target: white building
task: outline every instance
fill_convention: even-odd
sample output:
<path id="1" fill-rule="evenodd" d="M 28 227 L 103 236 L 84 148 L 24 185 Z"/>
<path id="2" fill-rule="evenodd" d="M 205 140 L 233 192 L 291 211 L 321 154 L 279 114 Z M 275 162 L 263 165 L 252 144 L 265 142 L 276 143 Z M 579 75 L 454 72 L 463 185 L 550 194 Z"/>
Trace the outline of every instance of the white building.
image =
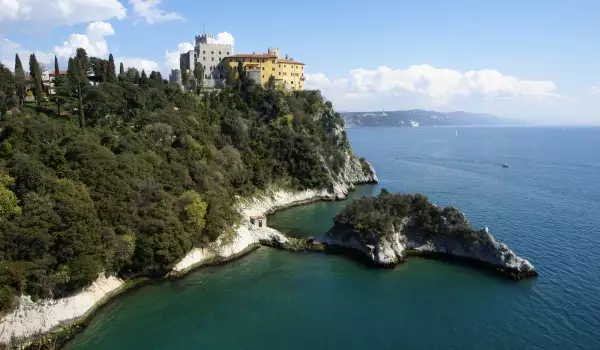
<path id="1" fill-rule="evenodd" d="M 226 67 L 222 59 L 233 54 L 233 45 L 217 43 L 215 38 L 207 34 L 195 36 L 195 45 L 194 49 L 180 55 L 180 59 L 181 67 L 190 71 L 191 76 L 197 63 L 201 63 L 204 71 L 204 87 L 209 88 L 220 88 L 224 86 L 227 74 Z"/>

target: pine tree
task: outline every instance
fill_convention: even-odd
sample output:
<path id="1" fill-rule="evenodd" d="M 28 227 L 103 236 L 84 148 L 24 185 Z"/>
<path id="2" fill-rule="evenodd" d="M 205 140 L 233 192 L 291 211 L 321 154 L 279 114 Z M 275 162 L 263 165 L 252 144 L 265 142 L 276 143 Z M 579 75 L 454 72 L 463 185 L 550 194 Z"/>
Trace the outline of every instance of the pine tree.
<path id="1" fill-rule="evenodd" d="M 85 49 L 79 47 L 76 51 L 76 57 L 78 64 L 86 78 L 86 81 L 90 71 L 90 65 L 89 58 Z"/>
<path id="2" fill-rule="evenodd" d="M 141 76 L 140 78 L 139 85 L 148 85 L 149 80 L 147 75 L 145 71 L 146 70 L 142 70 Z"/>
<path id="3" fill-rule="evenodd" d="M 120 79 L 118 80 L 126 80 L 126 75 L 123 63 L 121 61 L 120 65 L 118 78 Z"/>
<path id="4" fill-rule="evenodd" d="M 182 69 L 181 72 L 181 77 L 182 85 L 185 91 L 188 87 L 189 81 L 189 73 L 186 69 Z"/>
<path id="5" fill-rule="evenodd" d="M 108 77 L 107 75 L 108 81 L 109 82 L 115 82 L 117 81 L 116 70 L 114 59 L 112 54 L 110 54 L 109 57 L 107 71 Z"/>
<path id="6" fill-rule="evenodd" d="M 42 82 L 41 70 L 35 54 L 31 54 L 29 64 L 30 70 L 30 74 L 33 81 L 32 84 L 33 92 L 35 96 L 37 103 L 39 109 L 41 102 L 43 93 Z"/>
<path id="7" fill-rule="evenodd" d="M 62 78 L 60 74 L 59 65 L 58 61 L 56 56 L 55 55 L 54 70 L 54 91 L 55 99 L 57 107 L 57 113 L 59 117 L 61 114 L 61 101 L 59 95 L 59 90 L 61 87 L 61 80 Z"/>
<path id="8" fill-rule="evenodd" d="M 69 69 L 68 76 L 71 83 L 75 88 L 78 101 L 78 110 L 79 124 L 81 128 L 85 128 L 85 120 L 83 108 L 83 95 L 82 90 L 84 86 L 88 84 L 87 75 L 84 70 L 82 63 L 79 58 L 80 57 L 77 57 L 69 59 Z"/>
<path id="9" fill-rule="evenodd" d="M 25 97 L 26 83 L 25 77 L 25 73 L 20 59 L 18 53 L 15 56 L 15 84 L 17 92 L 17 97 L 20 105 L 23 105 Z"/>
<path id="10" fill-rule="evenodd" d="M 203 65 L 200 63 L 196 63 L 194 73 L 195 81 L 195 85 L 197 94 L 201 94 L 200 93 L 204 86 L 204 72 Z"/>

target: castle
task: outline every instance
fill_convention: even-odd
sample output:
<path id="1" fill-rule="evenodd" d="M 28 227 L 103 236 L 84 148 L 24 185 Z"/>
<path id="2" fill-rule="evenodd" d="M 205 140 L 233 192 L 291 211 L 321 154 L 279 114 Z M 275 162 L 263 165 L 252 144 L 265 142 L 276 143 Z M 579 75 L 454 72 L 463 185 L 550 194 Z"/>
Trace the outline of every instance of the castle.
<path id="1" fill-rule="evenodd" d="M 239 64 L 243 65 L 249 78 L 264 86 L 273 78 L 275 84 L 289 90 L 304 90 L 304 63 L 286 57 L 281 59 L 279 48 L 269 48 L 267 53 L 261 54 L 233 54 L 233 45 L 219 43 L 210 34 L 196 35 L 194 49 L 180 55 L 180 68 L 188 70 L 191 77 L 197 64 L 201 64 L 204 71 L 204 88 L 219 89 L 225 86 L 228 66 L 235 70 Z M 181 70 L 176 69 L 171 71 L 170 82 L 182 85 L 182 79 Z"/>

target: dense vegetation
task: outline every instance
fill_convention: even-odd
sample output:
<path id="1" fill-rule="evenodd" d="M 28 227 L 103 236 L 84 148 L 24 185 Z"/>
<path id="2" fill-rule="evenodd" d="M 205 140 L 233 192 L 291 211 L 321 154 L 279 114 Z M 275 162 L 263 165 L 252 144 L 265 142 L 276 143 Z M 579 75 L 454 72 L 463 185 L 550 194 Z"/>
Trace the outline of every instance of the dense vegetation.
<path id="1" fill-rule="evenodd" d="M 409 218 L 408 227 L 416 228 L 425 235 L 446 234 L 463 234 L 471 231 L 471 226 L 461 213 L 455 207 L 446 207 L 442 208 L 431 204 L 426 196 L 420 194 L 412 195 L 391 193 L 383 189 L 378 197 L 364 197 L 353 201 L 340 213 L 334 218 L 334 222 L 337 227 L 353 233 L 365 244 L 375 244 L 383 237 L 398 229 L 404 219 Z"/>
<path id="2" fill-rule="evenodd" d="M 39 66 L 32 59 L 35 104 L 26 102 L 22 68 L 17 65 L 14 73 L 2 66 L 0 74 L 0 309 L 9 306 L 13 296 L 20 293 L 38 297 L 63 297 L 90 283 L 103 271 L 129 277 L 164 273 L 195 245 L 214 241 L 240 219 L 234 207 L 236 196 L 248 196 L 271 184 L 297 189 L 328 186 L 331 182 L 327 169 L 338 172 L 349 149 L 341 118 L 317 91 L 286 92 L 254 85 L 240 69 L 224 91 L 212 92 L 196 89 L 186 92 L 162 79 L 159 72 L 146 73 L 120 67 L 118 77 L 112 59 L 89 58 L 81 48 L 69 63 L 69 75 L 55 80 L 57 93 L 45 101 L 46 87 L 39 85 Z"/>

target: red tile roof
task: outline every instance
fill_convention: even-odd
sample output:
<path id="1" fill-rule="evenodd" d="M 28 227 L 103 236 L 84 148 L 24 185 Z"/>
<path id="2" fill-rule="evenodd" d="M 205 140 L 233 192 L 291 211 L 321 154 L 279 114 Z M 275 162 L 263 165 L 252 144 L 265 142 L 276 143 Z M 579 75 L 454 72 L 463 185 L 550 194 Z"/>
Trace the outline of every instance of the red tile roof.
<path id="1" fill-rule="evenodd" d="M 68 71 L 66 70 L 59 70 L 59 75 L 68 75 Z M 56 75 L 55 72 L 57 71 L 51 71 L 50 70 L 49 75 L 54 76 L 52 75 Z"/>
<path id="2" fill-rule="evenodd" d="M 266 54 L 237 54 L 235 55 L 234 55 L 226 57 L 227 58 L 264 58 L 268 59 L 273 58 L 277 58 L 277 56 L 276 55 Z"/>
<path id="3" fill-rule="evenodd" d="M 280 63 L 295 64 L 304 65 L 304 63 L 298 61 L 287 59 L 280 59 L 279 58 L 278 63 Z"/>
<path id="4" fill-rule="evenodd" d="M 231 58 L 235 59 L 238 58 L 251 58 L 270 59 L 274 59 L 272 58 L 278 59 L 278 61 L 278 63 L 291 64 L 295 64 L 304 65 L 304 63 L 298 61 L 287 59 L 279 59 L 277 57 L 276 55 L 266 54 L 238 54 L 230 56 L 229 56 L 224 59 Z"/>

